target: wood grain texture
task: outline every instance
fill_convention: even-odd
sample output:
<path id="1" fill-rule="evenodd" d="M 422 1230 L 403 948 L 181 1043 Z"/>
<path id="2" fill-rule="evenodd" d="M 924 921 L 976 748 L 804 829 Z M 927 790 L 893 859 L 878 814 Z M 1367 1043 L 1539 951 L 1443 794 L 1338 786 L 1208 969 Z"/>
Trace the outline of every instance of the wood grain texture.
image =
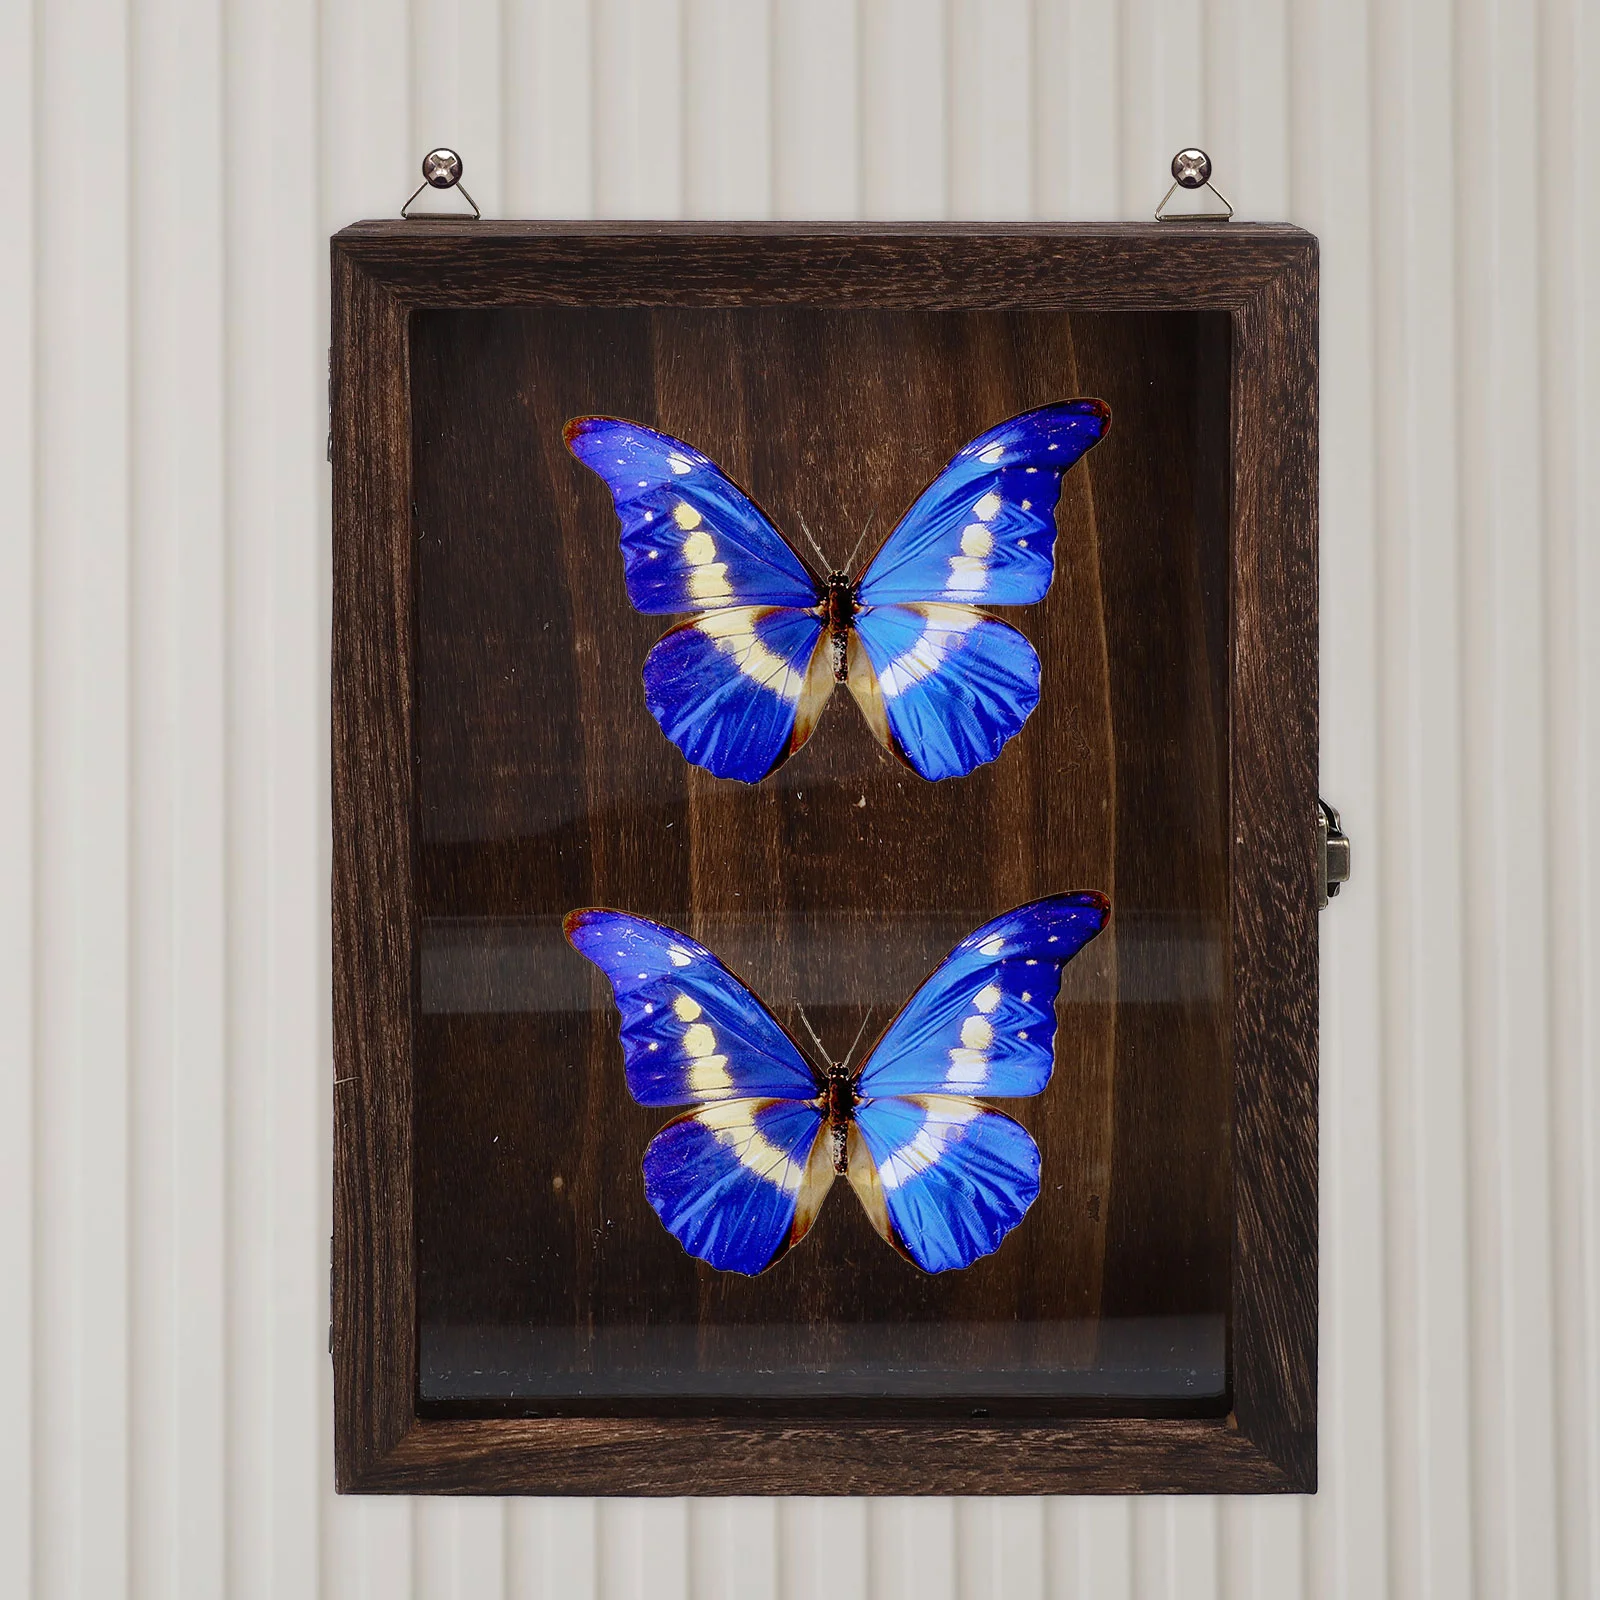
<path id="1" fill-rule="evenodd" d="M 1315 1472 L 1315 908 L 1310 822 L 1315 770 L 1315 254 L 1297 230 L 582 228 L 361 225 L 335 240 L 335 901 L 337 1077 L 335 1358 L 340 1485 L 638 1492 L 1306 1488 Z M 431 722 L 412 700 L 415 642 L 429 655 L 428 527 L 412 528 L 414 426 L 407 318 L 418 307 L 834 305 L 1010 314 L 1048 340 L 1069 338 L 1048 364 L 1127 365 L 1143 325 L 1092 310 L 1231 310 L 1200 364 L 1232 371 L 1232 419 L 1218 406 L 1193 459 L 1232 458 L 1232 483 L 1182 485 L 1200 519 L 1233 520 L 1231 618 L 1227 550 L 1185 544 L 1190 567 L 1100 542 L 1095 495 L 1159 494 L 1165 458 L 1067 479 L 1062 531 L 1095 558 L 1066 564 L 1036 626 L 1071 607 L 1071 662 L 1051 698 L 1075 720 L 1083 773 L 1063 776 L 1059 726 L 1046 763 L 1018 751 L 1036 839 L 1005 823 L 1019 796 L 996 790 L 987 804 L 995 892 L 1009 904 L 1035 890 L 1038 843 L 1095 788 L 1116 795 L 1103 823 L 1074 833 L 1081 868 L 1124 905 L 1159 864 L 1149 834 L 1215 839 L 1177 873 L 1188 900 L 1233 921 L 1232 1013 L 1179 1020 L 1126 1004 L 1075 1007 L 1037 1135 L 1080 1180 L 1050 1237 L 1070 1267 L 1045 1308 L 1026 1246 L 940 1286 L 883 1286 L 882 1250 L 839 1195 L 805 1249 L 831 1268 L 734 1285 L 704 1270 L 617 1272 L 631 1256 L 581 1218 L 625 1212 L 652 1120 L 618 1095 L 614 1036 L 591 1028 L 579 1070 L 543 1102 L 571 1131 L 565 1226 L 544 1227 L 540 1281 L 567 1283 L 565 1315 L 581 1328 L 625 1318 L 641 1294 L 668 1293 L 714 1362 L 737 1326 L 779 1314 L 826 1325 L 849 1295 L 877 1294 L 885 1318 L 1062 1315 L 1065 1283 L 1087 1314 L 1149 1310 L 1151 1284 L 1187 1308 L 1220 1291 L 1230 1310 L 1235 1411 L 1226 1424 L 1193 1420 L 807 1423 L 777 1417 L 418 1420 L 416 1327 L 439 1280 L 417 1266 L 472 1263 L 449 1245 L 451 1204 L 490 1171 L 474 1141 L 513 1100 L 504 1086 L 428 1075 L 438 1063 L 537 1056 L 527 1015 L 423 1016 L 416 1005 L 419 916 L 518 915 L 657 873 L 655 908 L 686 912 L 702 936 L 751 920 L 731 899 L 847 842 L 840 819 L 805 826 L 792 764 L 787 812 L 690 773 L 663 741 L 548 740 L 504 783 L 463 796 L 430 793 L 429 774 L 450 769 L 449 737 L 526 722 L 480 705 Z M 853 488 L 815 465 L 839 458 L 832 426 L 767 459 L 749 425 L 753 385 L 811 361 L 837 376 L 890 370 L 903 338 L 863 362 L 798 319 L 724 392 L 709 388 L 643 309 L 630 340 L 653 353 L 637 393 L 754 487 L 822 525 Z M 551 575 L 573 631 L 561 653 L 522 639 L 522 665 L 599 728 L 632 696 L 655 625 L 615 609 L 616 572 L 569 546 Z M 583 848 L 529 851 L 509 815 L 540 764 L 577 775 Z M 1124 737 L 1158 712 L 1125 670 L 1152 637 L 1184 653 L 1177 679 L 1195 687 L 1167 739 Z M 836 705 L 813 744 L 880 795 L 852 707 Z M 814 941 L 772 939 L 758 974 L 763 993 L 804 992 Z M 527 1317 L 510 1280 L 471 1273 L 444 1293 L 488 1316 Z M 1233 1079 L 1198 1069 L 1163 1104 L 1158 1057 L 1178 1040 L 1186 1063 L 1220 1059 L 1232 1034 Z M 960 395 L 904 422 L 928 471 L 933 440 L 966 423 Z M 886 430 L 850 429 L 861 489 L 913 469 L 872 452 Z M 1171 772 L 1139 775 L 1142 755 L 1162 748 L 1198 780 L 1179 818 Z M 651 797 L 633 818 L 603 811 L 623 781 Z M 593 491 L 556 458 L 543 467 L 576 500 Z M 884 393 L 862 395 L 860 421 L 893 408 Z M 437 449 L 472 462 L 467 427 Z M 1127 985 L 1109 943 L 1100 979 Z M 682 828 L 682 849 L 657 848 L 665 823 Z M 826 1018 L 849 1036 L 859 1008 Z M 821 910 L 801 895 L 796 928 Z M 893 906 L 893 881 L 865 886 Z"/>
<path id="2" fill-rule="evenodd" d="M 332 661 L 334 1056 L 333 1358 L 345 1449 L 374 1455 L 392 1448 L 412 1427 L 415 1362 L 411 1225 L 412 1021 L 416 1000 L 415 913 L 412 860 L 412 595 L 406 509 L 410 470 L 403 306 L 334 252 L 334 589 Z"/>

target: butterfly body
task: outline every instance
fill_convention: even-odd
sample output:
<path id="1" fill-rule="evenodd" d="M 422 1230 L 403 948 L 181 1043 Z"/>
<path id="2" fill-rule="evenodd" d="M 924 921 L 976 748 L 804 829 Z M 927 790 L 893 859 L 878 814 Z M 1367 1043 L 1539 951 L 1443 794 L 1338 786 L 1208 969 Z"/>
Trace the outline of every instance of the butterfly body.
<path id="1" fill-rule="evenodd" d="M 1063 473 L 1106 433 L 1110 410 L 1098 399 L 1061 401 L 1006 420 L 968 442 L 911 506 L 855 581 L 837 569 L 820 578 L 759 507 L 706 456 L 683 441 L 623 418 L 584 417 L 566 424 L 567 447 L 606 483 L 618 512 L 627 596 L 643 614 L 691 614 L 664 635 L 646 659 L 643 674 L 648 709 L 688 760 L 720 777 L 758 783 L 807 742 L 835 685 L 847 686 L 876 738 L 917 773 L 930 780 L 962 776 L 997 756 L 1039 702 L 1039 659 L 1023 634 L 977 607 L 1027 605 L 1043 599 L 1054 573 L 1055 510 Z"/>
<path id="2" fill-rule="evenodd" d="M 826 1083 L 826 1093 L 822 1102 L 827 1118 L 826 1130 L 835 1174 L 843 1177 L 847 1172 L 848 1133 L 859 1100 L 852 1075 L 843 1067 L 830 1068 Z"/>
<path id="3" fill-rule="evenodd" d="M 805 1236 L 836 1176 L 847 1178 L 873 1226 L 895 1250 L 929 1273 L 964 1267 L 995 1249 L 1037 1198 L 1041 1157 L 1023 1126 L 978 1098 L 1040 1094 L 1054 1067 L 1055 1002 L 1063 965 L 1105 926 L 1110 904 L 1097 893 L 1050 896 L 997 917 L 962 940 L 897 1014 L 858 1067 L 815 1067 L 762 1002 L 706 948 L 668 926 L 598 907 L 567 916 L 566 937 L 609 978 L 622 1019 L 620 1034 L 629 1090 L 645 1106 L 692 1106 L 659 1131 L 642 1160 L 646 1198 L 683 1248 L 721 1270 L 763 1272 Z"/>
<path id="4" fill-rule="evenodd" d="M 854 585 L 847 574 L 841 571 L 833 571 L 824 581 L 824 591 L 820 612 L 824 622 L 829 645 L 833 677 L 838 684 L 848 681 L 848 647 L 850 634 L 859 606 Z"/>

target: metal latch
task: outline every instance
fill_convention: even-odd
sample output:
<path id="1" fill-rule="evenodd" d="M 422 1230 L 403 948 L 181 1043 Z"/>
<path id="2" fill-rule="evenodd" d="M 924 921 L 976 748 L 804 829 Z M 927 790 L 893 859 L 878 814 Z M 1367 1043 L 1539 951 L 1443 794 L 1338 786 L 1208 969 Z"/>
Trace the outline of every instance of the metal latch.
<path id="1" fill-rule="evenodd" d="M 1349 880 L 1351 867 L 1351 850 L 1349 838 L 1341 829 L 1339 813 L 1326 802 L 1318 798 L 1317 825 L 1319 859 L 1319 909 L 1326 906 L 1332 897 L 1338 894 L 1340 886 Z"/>

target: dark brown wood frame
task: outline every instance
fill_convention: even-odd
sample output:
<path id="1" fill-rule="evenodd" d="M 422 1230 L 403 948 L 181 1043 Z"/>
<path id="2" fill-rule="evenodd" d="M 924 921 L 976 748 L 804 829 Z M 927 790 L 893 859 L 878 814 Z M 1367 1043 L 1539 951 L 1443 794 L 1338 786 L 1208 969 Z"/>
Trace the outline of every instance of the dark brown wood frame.
<path id="1" fill-rule="evenodd" d="M 334 1204 L 332 1312 L 337 1486 L 343 1491 L 592 1493 L 802 1493 L 1311 1492 L 1317 1483 L 1317 244 L 1298 228 L 1244 225 L 494 224 L 435 220 L 358 223 L 332 240 Z M 419 1418 L 412 1207 L 412 1021 L 419 991 L 418 933 L 413 884 L 413 610 L 408 326 L 413 309 L 553 304 L 723 306 L 766 303 L 917 308 L 1222 309 L 1233 318 L 1230 726 L 1234 1237 L 1231 1352 L 1234 1411 L 1222 1419 L 772 1420 L 662 1417 L 433 1420 Z"/>

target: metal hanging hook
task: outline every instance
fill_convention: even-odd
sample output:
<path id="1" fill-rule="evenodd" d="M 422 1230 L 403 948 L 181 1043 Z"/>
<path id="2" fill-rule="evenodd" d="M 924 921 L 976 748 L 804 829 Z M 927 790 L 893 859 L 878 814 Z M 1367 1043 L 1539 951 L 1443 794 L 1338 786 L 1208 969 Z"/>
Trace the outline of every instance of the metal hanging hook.
<path id="1" fill-rule="evenodd" d="M 438 147 L 428 152 L 423 159 L 421 167 L 423 181 L 402 206 L 400 215 L 405 220 L 419 220 L 412 217 L 409 208 L 426 188 L 443 189 L 456 188 L 471 208 L 473 220 L 481 220 L 481 212 L 470 194 L 461 182 L 464 169 L 462 160 L 458 153 L 447 147 Z"/>
<path id="2" fill-rule="evenodd" d="M 1188 147 L 1176 153 L 1171 164 L 1173 182 L 1155 211 L 1156 221 L 1210 221 L 1225 222 L 1234 214 L 1231 204 L 1211 182 L 1212 163 L 1206 152 L 1194 147 Z M 1165 209 L 1178 188 L 1188 190 L 1209 189 L 1225 210 L 1221 212 L 1194 213 L 1168 216 Z"/>

